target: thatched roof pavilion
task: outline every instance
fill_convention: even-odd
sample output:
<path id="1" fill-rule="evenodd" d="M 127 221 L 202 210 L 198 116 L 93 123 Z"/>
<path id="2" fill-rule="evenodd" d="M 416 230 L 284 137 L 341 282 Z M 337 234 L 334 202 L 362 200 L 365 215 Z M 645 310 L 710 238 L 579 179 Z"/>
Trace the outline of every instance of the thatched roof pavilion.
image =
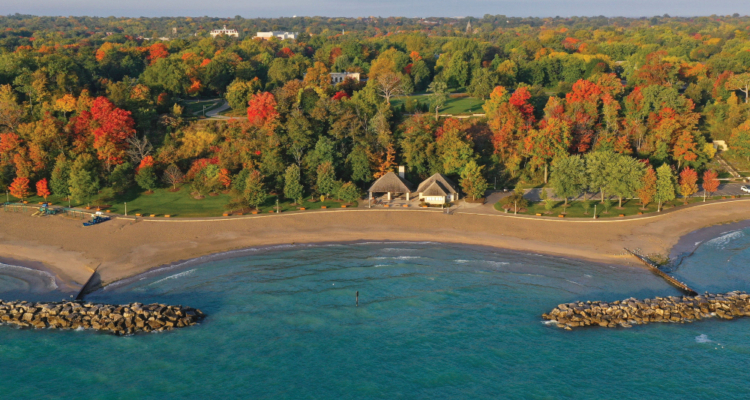
<path id="1" fill-rule="evenodd" d="M 373 193 L 387 193 L 389 201 L 391 197 L 391 193 L 406 193 L 408 201 L 408 195 L 413 191 L 413 185 L 408 181 L 393 172 L 388 172 L 373 183 L 368 191 L 371 198 Z"/>

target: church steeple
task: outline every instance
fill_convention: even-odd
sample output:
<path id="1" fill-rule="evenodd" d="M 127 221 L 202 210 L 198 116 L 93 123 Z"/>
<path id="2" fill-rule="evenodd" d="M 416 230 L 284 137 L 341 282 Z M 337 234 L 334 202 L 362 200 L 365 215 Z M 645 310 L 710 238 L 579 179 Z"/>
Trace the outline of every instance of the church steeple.
<path id="1" fill-rule="evenodd" d="M 473 32 L 471 24 L 471 21 L 468 21 L 466 29 L 466 34 L 472 34 Z"/>

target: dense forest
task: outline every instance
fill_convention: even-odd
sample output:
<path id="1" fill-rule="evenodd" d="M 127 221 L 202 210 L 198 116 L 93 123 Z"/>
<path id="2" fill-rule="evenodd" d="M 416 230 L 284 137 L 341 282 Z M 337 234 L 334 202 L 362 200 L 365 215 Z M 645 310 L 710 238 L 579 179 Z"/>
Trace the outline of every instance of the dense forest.
<path id="1" fill-rule="evenodd" d="M 33 193 L 70 197 L 79 203 L 112 202 L 124 191 L 186 186 L 199 198 L 215 192 L 232 192 L 235 206 L 260 206 L 271 192 L 295 202 L 306 196 L 334 196 L 354 201 L 375 178 L 404 164 L 409 178 L 416 182 L 437 172 L 456 178 L 467 194 L 482 197 L 487 181 L 505 184 L 553 182 L 559 193 L 581 191 L 626 197 L 667 199 L 662 182 L 672 182 L 673 191 L 690 194 L 700 173 L 713 176 L 707 165 L 716 154 L 712 140 L 725 140 L 738 156 L 750 157 L 750 18 L 736 15 L 693 18 L 514 18 L 487 15 L 482 18 L 286 18 L 280 19 L 36 17 L 20 15 L 0 17 L 0 188 L 21 199 Z M 205 120 L 188 111 L 191 99 L 224 97 L 234 110 L 248 114 L 240 120 Z M 448 98 L 456 94 L 485 100 L 482 115 L 462 120 L 438 115 Z M 255 31 L 287 30 L 301 33 L 296 41 L 255 40 Z M 329 72 L 359 72 L 363 80 L 331 84 Z M 240 37 L 210 37 L 209 31 L 224 26 L 239 30 Z M 399 106 L 392 105 L 394 99 L 412 94 Z"/>

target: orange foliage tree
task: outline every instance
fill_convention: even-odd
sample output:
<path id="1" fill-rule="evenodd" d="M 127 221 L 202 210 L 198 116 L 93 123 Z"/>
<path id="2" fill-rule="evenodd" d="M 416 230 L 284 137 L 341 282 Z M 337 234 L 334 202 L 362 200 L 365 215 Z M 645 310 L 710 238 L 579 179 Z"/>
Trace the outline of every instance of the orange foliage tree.
<path id="1" fill-rule="evenodd" d="M 42 197 L 43 197 L 46 202 L 47 198 L 51 193 L 48 186 L 48 182 L 46 178 L 43 178 L 36 183 L 36 186 L 37 196 Z"/>
<path id="2" fill-rule="evenodd" d="M 220 183 L 224 186 L 226 190 L 228 190 L 232 182 L 229 169 L 223 168 L 222 168 L 219 173 L 218 179 Z"/>
<path id="3" fill-rule="evenodd" d="M 680 192 L 684 199 L 684 203 L 687 204 L 689 197 L 697 192 L 698 188 L 697 184 L 698 176 L 695 170 L 687 166 L 680 174 L 680 180 L 679 184 Z"/>
<path id="4" fill-rule="evenodd" d="M 22 200 L 29 196 L 29 179 L 25 177 L 16 177 L 10 186 L 9 189 L 11 195 Z"/>
<path id="5" fill-rule="evenodd" d="M 147 58 L 150 62 L 150 65 L 152 65 L 159 59 L 168 57 L 169 55 L 167 48 L 163 43 L 155 43 L 148 48 L 148 54 Z"/>
<path id="6" fill-rule="evenodd" d="M 273 94 L 266 92 L 262 92 L 252 96 L 252 97 L 248 103 L 249 106 L 247 110 L 248 120 L 250 123 L 256 126 L 262 126 L 267 124 L 276 120 L 279 114 L 276 110 L 277 103 Z"/>
<path id="7" fill-rule="evenodd" d="M 710 195 L 718 191 L 720 181 L 718 179 L 718 172 L 711 170 L 706 170 L 703 175 L 703 183 L 702 185 L 704 193 L 704 203 L 706 200 L 706 194 Z"/>
<path id="8" fill-rule="evenodd" d="M 637 195 L 641 202 L 642 208 L 645 209 L 648 204 L 652 202 L 656 194 L 656 190 L 657 176 L 653 168 L 649 166 L 644 174 L 641 187 L 636 191 L 636 195 Z"/>

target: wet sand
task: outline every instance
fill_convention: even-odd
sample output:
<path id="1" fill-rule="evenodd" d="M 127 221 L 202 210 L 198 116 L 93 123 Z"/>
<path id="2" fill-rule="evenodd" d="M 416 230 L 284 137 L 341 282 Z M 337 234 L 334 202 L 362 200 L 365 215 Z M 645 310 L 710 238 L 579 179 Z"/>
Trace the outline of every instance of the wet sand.
<path id="1" fill-rule="evenodd" d="M 70 288 L 81 287 L 96 268 L 103 285 L 167 264 L 211 254 L 251 247 L 297 243 L 369 241 L 427 241 L 476 245 L 561 256 L 611 264 L 637 265 L 629 256 L 623 255 L 623 247 L 637 248 L 646 253 L 670 254 L 683 236 L 707 227 L 745 221 L 750 215 L 750 199 L 723 203 L 712 203 L 634 219 L 568 220 L 524 218 L 501 214 L 492 215 L 462 214 L 449 215 L 421 210 L 367 210 L 315 211 L 211 220 L 149 219 L 135 222 L 131 219 L 120 218 L 92 227 L 83 227 L 80 220 L 60 216 L 39 218 L 17 213 L 0 213 L 0 257 L 31 268 L 44 267 Z M 694 238 L 687 236 L 681 243 L 685 244 Z M 703 235 L 716 235 L 708 231 L 701 231 Z"/>

